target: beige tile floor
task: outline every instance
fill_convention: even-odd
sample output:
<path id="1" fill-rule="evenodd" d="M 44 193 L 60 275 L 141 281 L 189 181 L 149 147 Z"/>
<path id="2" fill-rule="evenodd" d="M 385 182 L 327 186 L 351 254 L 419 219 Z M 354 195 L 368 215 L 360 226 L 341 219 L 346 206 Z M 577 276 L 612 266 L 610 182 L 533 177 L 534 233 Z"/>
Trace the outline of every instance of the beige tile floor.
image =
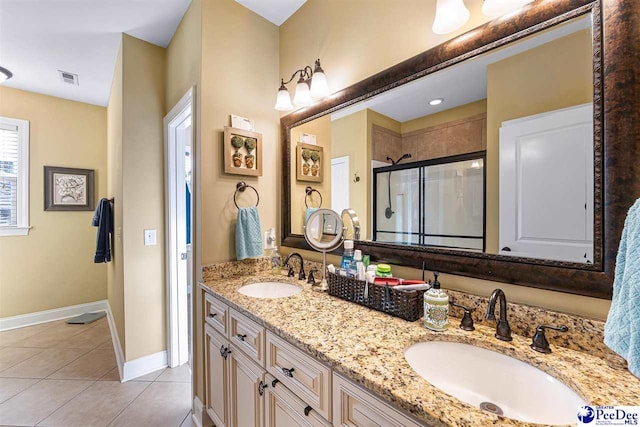
<path id="1" fill-rule="evenodd" d="M 190 410 L 191 383 L 188 365 L 173 369 L 163 369 L 125 383 L 120 383 L 107 320 L 103 318 L 93 323 L 85 325 L 71 325 L 59 321 L 7 331 L 0 333 L 0 426 L 48 426 L 72 427 L 113 426 L 136 427 L 142 426 L 191 427 Z"/>

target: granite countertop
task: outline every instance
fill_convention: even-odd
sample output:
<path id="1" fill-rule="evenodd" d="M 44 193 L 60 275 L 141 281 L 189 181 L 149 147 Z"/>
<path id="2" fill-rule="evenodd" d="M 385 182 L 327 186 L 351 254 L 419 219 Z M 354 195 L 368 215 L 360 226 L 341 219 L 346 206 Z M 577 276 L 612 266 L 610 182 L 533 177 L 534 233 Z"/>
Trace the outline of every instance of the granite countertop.
<path id="1" fill-rule="evenodd" d="M 592 405 L 640 405 L 640 380 L 627 371 L 612 368 L 601 358 L 576 350 L 553 345 L 553 338 L 549 338 L 553 352 L 549 354 L 540 354 L 530 349 L 531 338 L 514 334 L 512 342 L 504 342 L 494 338 L 495 322 L 476 323 L 476 331 L 466 332 L 458 328 L 459 319 L 450 318 L 450 328 L 445 332 L 436 333 L 425 329 L 420 321 L 409 322 L 330 296 L 303 282 L 270 273 L 254 273 L 248 275 L 207 281 L 200 284 L 201 288 L 261 324 L 299 348 L 331 366 L 335 371 L 346 376 L 430 425 L 471 426 L 497 424 L 508 426 L 521 426 L 534 425 L 494 415 L 467 404 L 433 386 L 413 371 L 404 357 L 404 349 L 415 343 L 434 340 L 462 342 L 493 350 L 526 362 L 544 371 L 566 384 Z M 236 291 L 240 286 L 261 281 L 279 281 L 297 284 L 304 289 L 301 293 L 291 297 L 276 299 L 258 299 L 245 296 Z"/>

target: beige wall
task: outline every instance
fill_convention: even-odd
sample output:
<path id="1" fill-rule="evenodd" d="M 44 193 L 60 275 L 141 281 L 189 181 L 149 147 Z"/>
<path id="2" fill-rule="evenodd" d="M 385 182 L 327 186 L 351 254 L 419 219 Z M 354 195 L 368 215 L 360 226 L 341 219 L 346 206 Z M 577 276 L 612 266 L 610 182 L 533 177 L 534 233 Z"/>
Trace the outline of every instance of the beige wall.
<path id="1" fill-rule="evenodd" d="M 109 166 L 112 177 L 111 184 L 115 201 L 115 262 L 110 266 L 109 279 L 109 298 L 126 362 L 166 349 L 164 262 L 164 179 L 163 118 L 166 110 L 165 99 L 165 49 L 124 34 L 122 40 L 109 105 Z M 157 246 L 144 246 L 143 229 L 157 229 Z"/>
<path id="2" fill-rule="evenodd" d="M 434 10 L 433 2 L 426 3 L 421 0 L 409 0 L 405 7 L 398 7 L 397 3 L 381 0 L 354 0 L 347 2 L 336 0 L 308 0 L 280 29 L 280 69 L 283 76 L 307 64 L 311 64 L 315 58 L 320 57 L 329 80 L 330 90 L 334 92 L 354 83 L 479 25 L 487 20 L 480 12 L 481 0 L 466 1 L 471 12 L 472 20 L 456 33 L 444 36 L 436 36 L 430 31 Z M 502 287 L 513 300 L 572 313 L 581 314 L 605 319 L 610 301 L 508 285 L 501 283 L 447 275 L 443 281 L 445 287 L 467 291 L 486 296 L 497 286 Z M 420 273 L 411 269 L 402 269 L 403 274 L 416 276 Z M 546 72 L 541 72 L 540 78 L 551 80 Z M 358 22 L 358 31 L 353 31 L 353 22 Z"/>
<path id="3" fill-rule="evenodd" d="M 291 168 L 290 173 L 292 183 L 291 190 L 291 216 L 292 232 L 298 234 L 303 234 L 306 212 L 305 198 L 306 196 L 305 190 L 308 185 L 320 192 L 322 196 L 322 208 L 331 209 L 331 159 L 337 156 L 332 153 L 331 115 L 326 115 L 322 117 L 292 129 L 291 136 Z M 322 172 L 323 180 L 321 183 L 301 181 L 297 181 L 297 167 L 296 165 L 297 153 L 296 149 L 301 133 L 304 133 L 316 135 L 316 139 L 317 145 L 323 147 L 323 159 Z M 317 207 L 320 199 L 315 192 L 309 197 L 308 202 L 310 207 Z"/>
<path id="4" fill-rule="evenodd" d="M 201 0 L 192 0 L 166 51 L 166 103 L 167 111 L 173 107 L 191 87 L 199 85 L 202 59 L 202 50 Z"/>
<path id="5" fill-rule="evenodd" d="M 367 138 L 367 128 L 368 110 L 363 110 L 331 122 L 332 158 L 349 156 L 349 199 L 351 203 L 351 207 L 358 215 L 360 222 L 362 239 L 369 235 L 368 211 L 371 197 L 369 181 L 370 177 L 370 150 Z M 362 178 L 356 183 L 353 179 L 356 173 Z"/>
<path id="6" fill-rule="evenodd" d="M 120 48 L 116 62 L 107 111 L 108 119 L 107 139 L 108 143 L 107 155 L 108 163 L 108 196 L 114 198 L 113 211 L 114 228 L 112 239 L 112 262 L 107 265 L 108 281 L 108 299 L 121 347 L 126 352 L 125 334 L 124 289 L 123 242 L 122 236 L 123 208 L 122 144 L 123 140 L 123 62 L 122 48 Z"/>
<path id="7" fill-rule="evenodd" d="M 107 116 L 105 108 L 0 86 L 0 115 L 30 121 L 29 197 L 30 201 L 30 230 L 28 236 L 0 237 L 0 317 L 8 317 L 106 299 L 107 290 L 106 265 L 93 263 L 97 229 L 91 225 L 93 215 L 92 211 L 70 212 L 44 212 L 44 185 L 43 166 L 60 166 L 91 169 L 95 169 L 95 202 L 107 194 L 106 128 Z"/>
<path id="8" fill-rule="evenodd" d="M 445 110 L 438 113 L 432 114 L 401 123 L 401 133 L 404 134 L 423 129 L 440 125 L 451 122 L 465 119 L 470 117 L 479 115 L 487 112 L 487 100 L 484 99 Z"/>
<path id="9" fill-rule="evenodd" d="M 281 185 L 279 131 L 278 113 L 274 108 L 278 77 L 278 28 L 268 21 L 245 8 L 233 0 L 204 1 L 202 7 L 202 46 L 201 165 L 202 264 L 235 259 L 235 225 L 238 212 L 232 200 L 237 182 L 244 181 L 256 188 L 260 195 L 259 213 L 263 230 L 277 225 L 280 198 L 278 189 Z M 223 169 L 222 147 L 224 126 L 230 124 L 230 114 L 237 114 L 254 120 L 256 131 L 263 135 L 263 175 L 258 177 L 224 174 Z"/>
<path id="10" fill-rule="evenodd" d="M 245 181 L 257 189 L 261 199 L 259 210 L 262 228 L 279 227 L 279 215 L 281 179 L 281 162 L 279 114 L 273 107 L 279 78 L 278 67 L 278 28 L 274 25 L 240 5 L 233 0 L 209 0 L 201 4 L 202 52 L 200 99 L 200 141 L 198 149 L 198 160 L 200 164 L 200 195 L 196 195 L 196 203 L 200 200 L 200 208 L 193 209 L 200 213 L 201 263 L 205 265 L 218 261 L 235 260 L 235 226 L 237 210 L 232 202 L 237 181 Z M 229 114 L 237 114 L 254 120 L 256 131 L 263 134 L 263 175 L 257 178 L 224 174 L 222 153 L 223 127 L 230 124 Z M 203 331 L 201 322 L 195 322 L 194 327 L 194 363 L 194 393 L 204 402 L 204 375 L 202 355 Z M 195 292 L 195 319 L 201 318 L 199 312 L 202 308 L 202 293 Z"/>
<path id="11" fill-rule="evenodd" d="M 519 118 L 576 105 L 593 102 L 592 51 L 591 30 L 586 29 L 490 65 L 487 71 L 487 190 L 496 189 L 487 192 L 486 204 L 487 226 L 487 252 L 498 253 L 499 181 L 499 129 L 503 121 Z"/>

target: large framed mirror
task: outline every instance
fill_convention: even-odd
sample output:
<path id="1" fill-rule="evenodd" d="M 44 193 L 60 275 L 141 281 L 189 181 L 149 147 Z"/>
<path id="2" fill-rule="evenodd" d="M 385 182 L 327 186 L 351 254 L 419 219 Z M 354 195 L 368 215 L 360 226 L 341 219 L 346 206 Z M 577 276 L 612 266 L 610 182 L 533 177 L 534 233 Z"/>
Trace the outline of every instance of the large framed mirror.
<path id="1" fill-rule="evenodd" d="M 639 85 L 632 76 L 635 64 L 632 53 L 633 33 L 625 13 L 637 15 L 629 0 L 613 2 L 587 1 L 537 1 L 517 15 L 497 19 L 358 83 L 313 106 L 281 118 L 283 149 L 282 245 L 308 249 L 303 237 L 304 221 L 318 208 L 355 211 L 360 221 L 360 240 L 355 244 L 375 260 L 522 285 L 605 298 L 611 297 L 615 256 L 626 211 L 640 195 L 640 175 L 631 173 L 638 170 L 628 153 L 638 153 L 640 145 L 637 100 L 630 105 L 620 102 Z"/>

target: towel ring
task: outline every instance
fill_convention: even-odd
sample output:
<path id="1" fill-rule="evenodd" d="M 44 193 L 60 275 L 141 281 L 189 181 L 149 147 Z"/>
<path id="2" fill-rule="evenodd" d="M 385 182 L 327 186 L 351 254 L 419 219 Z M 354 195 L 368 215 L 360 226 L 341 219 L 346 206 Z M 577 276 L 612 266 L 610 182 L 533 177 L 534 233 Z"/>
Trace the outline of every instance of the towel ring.
<path id="1" fill-rule="evenodd" d="M 252 186 L 247 184 L 244 182 L 238 182 L 236 186 L 236 190 L 234 194 L 234 203 L 237 208 L 240 209 L 240 208 L 237 203 L 237 198 L 238 192 L 243 192 L 248 188 L 252 188 L 255 193 L 257 197 L 256 207 L 258 206 L 260 199 L 258 191 Z"/>
<path id="2" fill-rule="evenodd" d="M 318 207 L 319 208 L 321 208 L 323 199 L 321 194 L 318 190 L 311 188 L 313 187 L 308 186 L 305 190 L 306 195 L 305 196 L 305 205 L 308 209 L 309 207 L 307 198 L 311 196 L 314 192 L 318 194 L 320 198 L 320 203 Z"/>

